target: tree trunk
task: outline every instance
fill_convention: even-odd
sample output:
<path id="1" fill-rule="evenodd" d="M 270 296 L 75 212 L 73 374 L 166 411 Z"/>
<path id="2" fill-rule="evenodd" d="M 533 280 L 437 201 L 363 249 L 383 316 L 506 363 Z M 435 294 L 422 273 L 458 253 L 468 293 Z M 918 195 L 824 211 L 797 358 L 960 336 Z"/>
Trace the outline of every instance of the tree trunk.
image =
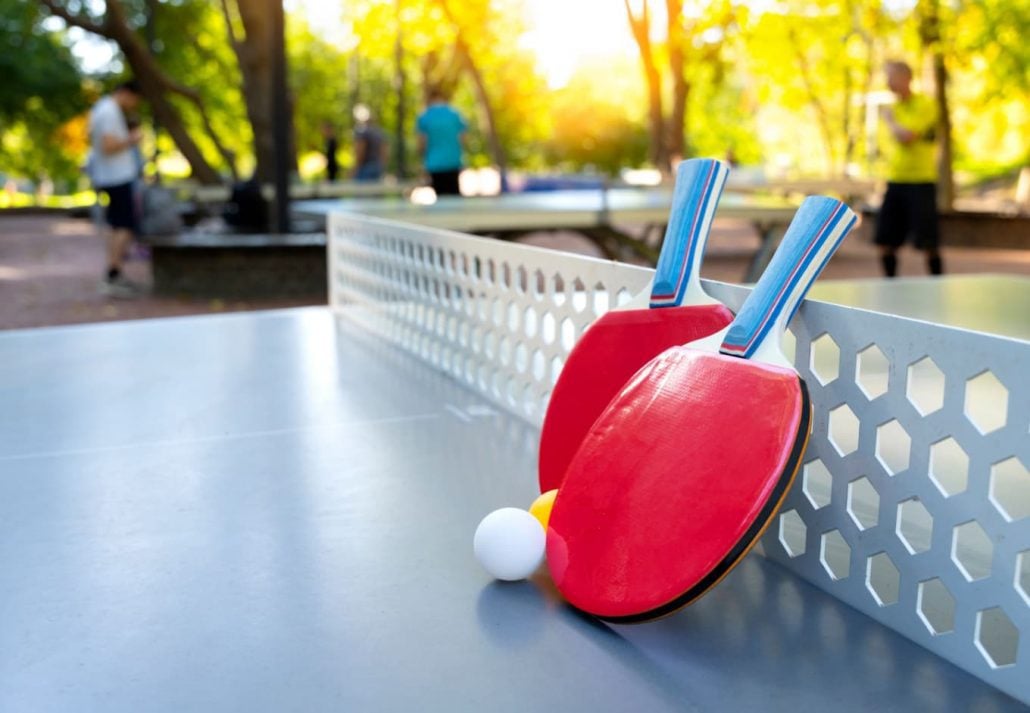
<path id="1" fill-rule="evenodd" d="M 845 145 L 841 165 L 841 174 L 846 177 L 849 172 L 848 168 L 851 162 L 855 143 L 852 125 L 852 109 L 851 102 L 853 94 L 853 80 L 850 68 L 846 66 L 843 71 L 843 94 L 842 98 L 843 122 L 842 132 L 845 138 Z"/>
<path id="2" fill-rule="evenodd" d="M 686 110 L 690 87 L 685 75 L 686 62 L 684 49 L 686 40 L 682 17 L 683 4 L 682 0 L 667 0 L 668 49 L 673 91 L 672 104 L 669 117 L 667 142 L 668 158 L 671 162 L 677 162 L 685 157 Z"/>
<path id="3" fill-rule="evenodd" d="M 863 65 L 863 73 L 861 89 L 861 102 L 859 112 L 859 117 L 866 117 L 868 109 L 867 103 L 873 85 L 875 53 L 875 46 L 870 34 L 863 32 L 861 36 L 865 49 L 865 61 Z M 846 162 L 852 162 L 854 149 L 859 139 L 859 132 L 865 129 L 856 128 L 853 132 L 854 136 L 849 135 L 848 142 L 848 151 L 845 158 Z M 866 159 L 867 166 L 873 157 L 867 154 Z M 860 123 L 864 126 L 864 121 Z"/>
<path id="4" fill-rule="evenodd" d="M 633 35 L 639 49 L 648 93 L 650 145 L 649 157 L 653 164 L 664 174 L 670 173 L 670 164 L 665 129 L 662 96 L 661 76 L 656 64 L 650 38 L 650 22 L 648 6 L 648 0 L 644 0 L 640 17 L 635 15 L 628 0 L 623 0 Z"/>
<path id="5" fill-rule="evenodd" d="M 851 24 L 851 30 L 844 40 L 845 49 L 852 38 L 857 38 L 861 43 L 864 53 L 859 80 L 859 93 L 860 101 L 857 108 L 851 106 L 851 90 L 854 80 L 850 71 L 845 75 L 846 87 L 844 98 L 845 121 L 844 130 L 846 141 L 843 158 L 844 175 L 852 174 L 851 167 L 855 165 L 857 150 L 865 129 L 869 96 L 872 86 L 874 73 L 875 45 L 872 32 L 863 27 L 862 17 L 865 5 L 861 0 L 848 0 L 845 5 Z M 871 152 L 867 152 L 866 161 L 868 166 L 872 158 Z"/>
<path id="6" fill-rule="evenodd" d="M 140 86 L 142 93 L 147 99 L 155 119 L 172 138 L 181 153 L 191 167 L 192 177 L 204 184 L 215 184 L 221 182 L 221 178 L 216 170 L 207 162 L 202 153 L 185 128 L 180 114 L 169 98 L 169 93 L 153 58 L 146 49 L 136 41 L 133 34 L 130 39 L 118 37 L 119 33 L 115 33 L 117 41 Z"/>
<path id="7" fill-rule="evenodd" d="M 496 127 L 496 122 L 493 109 L 484 79 L 473 59 L 469 46 L 465 39 L 464 30 L 451 10 L 447 0 L 438 0 L 439 5 L 451 23 L 456 33 L 455 51 L 471 78 L 486 126 L 487 137 L 493 159 L 501 178 L 502 191 L 507 185 L 507 168 L 506 157 Z"/>
<path id="8" fill-rule="evenodd" d="M 837 171 L 836 151 L 834 149 L 833 132 L 828 112 L 815 86 L 812 76 L 812 71 L 809 60 L 793 27 L 789 27 L 788 36 L 798 62 L 800 76 L 804 85 L 809 102 L 815 111 L 826 152 L 826 167 L 829 175 L 835 175 Z"/>
<path id="9" fill-rule="evenodd" d="M 953 153 L 952 148 L 952 130 L 950 118 L 950 108 L 947 93 L 947 83 L 948 75 L 943 53 L 942 46 L 939 0 L 921 0 L 917 6 L 919 25 L 919 36 L 924 48 L 931 52 L 934 81 L 934 97 L 938 113 L 937 135 L 939 148 L 938 161 L 938 206 L 942 209 L 950 209 L 954 201 Z"/>
<path id="10" fill-rule="evenodd" d="M 408 176 L 407 159 L 406 131 L 407 103 L 407 85 L 405 69 L 405 53 L 402 11 L 402 0 L 395 0 L 396 37 L 394 50 L 395 76 L 395 88 L 397 100 L 396 109 L 396 119 L 394 147 L 396 171 L 396 176 L 400 181 Z"/>
<path id="11" fill-rule="evenodd" d="M 244 29 L 243 38 L 231 34 L 230 38 L 241 71 L 246 112 L 252 128 L 256 164 L 254 177 L 262 183 L 272 183 L 275 178 L 275 143 L 273 127 L 272 64 L 272 22 L 267 13 L 264 0 L 236 0 L 236 7 Z M 226 16 L 231 32 L 232 24 L 227 11 Z"/>
<path id="12" fill-rule="evenodd" d="M 953 206 L 955 195 L 953 171 L 952 130 L 950 118 L 950 110 L 947 92 L 947 86 L 948 76 L 942 53 L 938 49 L 933 52 L 933 58 L 935 85 L 935 95 L 938 111 L 938 130 L 940 150 L 938 160 L 938 204 L 941 209 L 949 209 Z"/>
<path id="13" fill-rule="evenodd" d="M 487 136 L 493 158 L 501 178 L 502 188 L 507 186 L 507 168 L 506 157 L 497 130 L 493 108 L 487 92 L 485 81 L 474 62 L 467 46 L 459 34 L 455 50 L 460 53 L 473 82 L 486 125 Z"/>

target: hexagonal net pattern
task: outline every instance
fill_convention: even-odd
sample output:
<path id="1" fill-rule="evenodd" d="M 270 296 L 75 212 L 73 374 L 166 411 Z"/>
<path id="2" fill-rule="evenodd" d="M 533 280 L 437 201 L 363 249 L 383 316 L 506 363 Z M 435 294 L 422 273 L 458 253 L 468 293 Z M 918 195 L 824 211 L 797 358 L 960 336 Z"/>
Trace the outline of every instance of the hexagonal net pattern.
<path id="1" fill-rule="evenodd" d="M 758 550 L 810 582 L 1026 703 L 1030 698 L 1030 638 L 1030 344 L 808 300 L 790 325 L 788 351 L 809 389 L 813 407 L 813 430 L 801 472 Z M 338 313 L 437 367 L 491 401 L 537 425 L 541 422 L 550 392 L 575 341 L 596 318 L 644 288 L 651 273 L 646 269 L 499 241 L 338 213 L 330 217 L 330 302 Z M 747 295 L 746 288 L 706 282 L 707 291 L 736 311 Z"/>
<path id="2" fill-rule="evenodd" d="M 1030 664 L 1030 343 L 808 301 L 792 324 L 795 366 L 808 385 L 813 403 L 813 433 L 800 473 L 780 512 L 789 514 L 790 531 L 807 533 L 806 547 L 778 536 L 788 523 L 763 538 L 764 553 L 834 595 L 1025 702 L 1030 702 L 1030 682 L 1024 674 Z M 825 355 L 830 343 L 840 350 L 838 365 Z M 711 291 L 723 298 L 722 287 Z"/>
<path id="3" fill-rule="evenodd" d="M 431 363 L 499 405 L 538 425 L 542 420 L 548 396 L 571 349 L 585 328 L 600 315 L 631 297 L 646 284 L 651 274 L 647 270 L 488 239 L 364 218 L 332 216 L 330 232 L 330 302 L 372 331 Z"/>

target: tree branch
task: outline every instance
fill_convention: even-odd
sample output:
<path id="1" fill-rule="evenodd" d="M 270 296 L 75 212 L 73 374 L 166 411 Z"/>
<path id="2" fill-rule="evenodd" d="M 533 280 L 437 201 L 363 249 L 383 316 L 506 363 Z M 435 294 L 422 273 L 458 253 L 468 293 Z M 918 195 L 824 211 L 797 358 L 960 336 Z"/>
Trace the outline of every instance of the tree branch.
<path id="1" fill-rule="evenodd" d="M 642 13 L 639 17 L 634 14 L 629 0 L 624 0 L 624 4 L 633 35 L 641 49 L 650 45 L 649 30 L 649 16 L 647 0 L 643 2 Z"/>
<path id="2" fill-rule="evenodd" d="M 234 180 L 239 180 L 233 152 L 226 148 L 219 138 L 210 120 L 201 96 L 194 90 L 176 83 L 162 73 L 160 77 L 166 88 L 173 93 L 184 97 L 194 105 L 199 114 L 206 133 L 229 168 Z"/>
<path id="3" fill-rule="evenodd" d="M 488 140 L 503 183 L 506 179 L 506 157 L 497 132 L 496 123 L 492 106 L 487 89 L 486 82 L 472 56 L 471 49 L 467 43 L 464 30 L 457 17 L 453 12 L 447 0 L 437 0 L 438 4 L 453 27 L 455 34 L 454 51 L 456 56 L 452 58 L 452 68 L 457 58 L 462 61 L 472 80 L 486 124 Z"/>
<path id="4" fill-rule="evenodd" d="M 221 0 L 220 4 L 223 12 L 229 38 L 231 45 L 235 48 L 239 48 L 239 42 L 229 8 L 227 0 Z"/>
<path id="5" fill-rule="evenodd" d="M 106 22 L 102 25 L 97 23 L 91 19 L 76 13 L 72 13 L 55 0 L 38 0 L 51 14 L 65 21 L 68 25 L 80 28 L 94 34 L 100 35 L 108 39 L 114 39 L 113 34 L 108 27 Z"/>
<path id="6" fill-rule="evenodd" d="M 127 20 L 125 11 L 121 4 L 120 0 L 106 0 L 105 24 L 121 27 L 129 27 Z"/>
<path id="7" fill-rule="evenodd" d="M 801 80 L 809 100 L 816 112 L 818 121 L 822 132 L 830 168 L 832 173 L 836 158 L 833 143 L 833 134 L 830 124 L 828 111 L 824 105 L 816 88 L 812 75 L 810 63 L 802 47 L 800 39 L 794 27 L 790 26 L 788 30 L 788 38 L 798 62 Z"/>

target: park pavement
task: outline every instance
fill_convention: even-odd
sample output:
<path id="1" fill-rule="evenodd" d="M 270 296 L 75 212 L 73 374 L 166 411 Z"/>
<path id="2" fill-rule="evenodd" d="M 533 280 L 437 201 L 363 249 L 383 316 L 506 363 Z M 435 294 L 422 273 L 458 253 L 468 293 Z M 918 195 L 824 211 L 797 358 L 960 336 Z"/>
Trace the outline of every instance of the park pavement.
<path id="1" fill-rule="evenodd" d="M 0 214 L 0 330 L 95 322 L 292 307 L 319 303 L 319 299 L 213 299 L 145 294 L 130 300 L 105 297 L 98 291 L 104 264 L 104 240 L 92 222 L 60 215 Z M 702 277 L 738 283 L 759 240 L 747 223 L 730 220 L 716 220 L 702 272 Z M 1030 251 L 954 248 L 944 250 L 946 269 L 951 273 L 1011 273 L 1030 275 Z M 875 248 L 868 242 L 869 229 L 863 229 L 849 239 L 827 267 L 822 279 L 878 278 L 880 274 Z M 535 233 L 522 240 L 530 244 L 598 256 L 596 246 L 574 233 Z M 150 283 L 150 268 L 145 255 L 138 254 L 125 266 L 128 277 L 145 285 Z M 901 275 L 923 275 L 925 269 L 920 255 L 907 249 L 901 255 Z"/>

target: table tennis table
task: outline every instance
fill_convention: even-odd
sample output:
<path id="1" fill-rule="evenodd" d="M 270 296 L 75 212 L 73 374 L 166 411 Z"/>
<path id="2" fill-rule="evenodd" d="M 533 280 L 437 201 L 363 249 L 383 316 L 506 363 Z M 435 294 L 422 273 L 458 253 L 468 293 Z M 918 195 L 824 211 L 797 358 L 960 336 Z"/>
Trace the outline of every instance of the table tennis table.
<path id="1" fill-rule="evenodd" d="M 365 197 L 396 196 L 408 194 L 417 185 L 412 182 L 380 181 L 340 181 L 332 182 L 293 184 L 289 186 L 291 200 L 306 200 L 348 197 Z M 231 197 L 232 187 L 224 185 L 206 185 L 185 183 L 175 185 L 174 189 L 185 200 L 201 204 L 223 203 Z M 275 187 L 267 183 L 261 187 L 262 196 L 267 200 L 275 200 Z"/>
<path id="2" fill-rule="evenodd" d="M 872 180 L 855 178 L 805 178 L 787 179 L 749 176 L 747 173 L 731 172 L 725 188 L 729 192 L 752 194 L 768 194 L 785 196 L 794 195 L 831 194 L 849 203 L 865 200 L 879 188 L 878 182 Z"/>
<path id="3" fill-rule="evenodd" d="M 501 506 L 528 506 L 535 495 L 536 425 L 456 378 L 438 349 L 421 338 L 401 347 L 368 328 L 409 307 L 389 298 L 382 305 L 343 299 L 355 283 L 338 275 L 332 306 L 0 332 L 0 711 L 360 710 L 375 711 L 682 711 L 751 710 L 1016 711 L 1026 707 L 999 690 L 991 672 L 969 674 L 862 611 L 862 607 L 799 577 L 773 556 L 777 532 L 702 601 L 665 620 L 638 626 L 605 626 L 565 606 L 544 574 L 522 583 L 493 583 L 471 557 L 471 535 L 484 514 Z M 901 296 L 920 319 L 969 328 L 977 313 L 964 307 L 968 292 L 1020 301 L 1025 310 L 987 325 L 990 332 L 1025 329 L 1026 281 L 986 278 L 972 284 L 956 278 L 922 286 L 918 283 L 823 285 L 826 296 L 879 310 Z M 584 269 L 599 262 L 502 243 L 514 269 L 538 259 Z M 348 218 L 369 236 L 403 242 L 414 229 Z M 908 337 L 967 338 L 948 327 L 905 321 Z M 809 301 L 800 311 L 806 324 L 837 316 L 841 307 Z M 1026 355 L 1025 344 L 984 334 L 1006 354 Z M 732 301 L 740 288 L 709 282 L 708 289 Z M 365 253 L 351 264 L 367 278 L 376 270 Z M 881 324 L 889 315 L 862 312 L 859 326 Z M 446 254 L 433 251 L 421 259 L 445 271 Z M 424 337 L 448 335 L 447 320 L 426 329 Z M 633 285 L 648 271 L 623 266 Z M 402 249 L 403 262 L 414 264 L 420 251 Z M 565 292 L 572 313 L 576 296 L 570 279 Z M 468 334 L 468 354 L 483 351 Z M 482 255 L 484 270 L 501 253 Z M 470 243 L 452 243 L 456 259 Z"/>
<path id="4" fill-rule="evenodd" d="M 655 264 L 671 206 L 672 194 L 670 188 L 611 188 L 602 190 L 564 190 L 467 197 L 442 196 L 430 204 L 418 204 L 404 197 L 298 201 L 292 208 L 302 216 L 323 218 L 333 212 L 362 215 L 469 233 L 486 234 L 506 239 L 541 230 L 566 230 L 578 232 L 591 239 L 611 260 L 635 255 Z M 766 265 L 795 213 L 798 203 L 783 196 L 740 195 L 727 192 L 720 201 L 716 217 L 750 221 L 760 236 L 760 244 L 751 260 L 744 277 L 744 282 L 755 282 Z M 627 226 L 643 226 L 634 234 Z"/>

